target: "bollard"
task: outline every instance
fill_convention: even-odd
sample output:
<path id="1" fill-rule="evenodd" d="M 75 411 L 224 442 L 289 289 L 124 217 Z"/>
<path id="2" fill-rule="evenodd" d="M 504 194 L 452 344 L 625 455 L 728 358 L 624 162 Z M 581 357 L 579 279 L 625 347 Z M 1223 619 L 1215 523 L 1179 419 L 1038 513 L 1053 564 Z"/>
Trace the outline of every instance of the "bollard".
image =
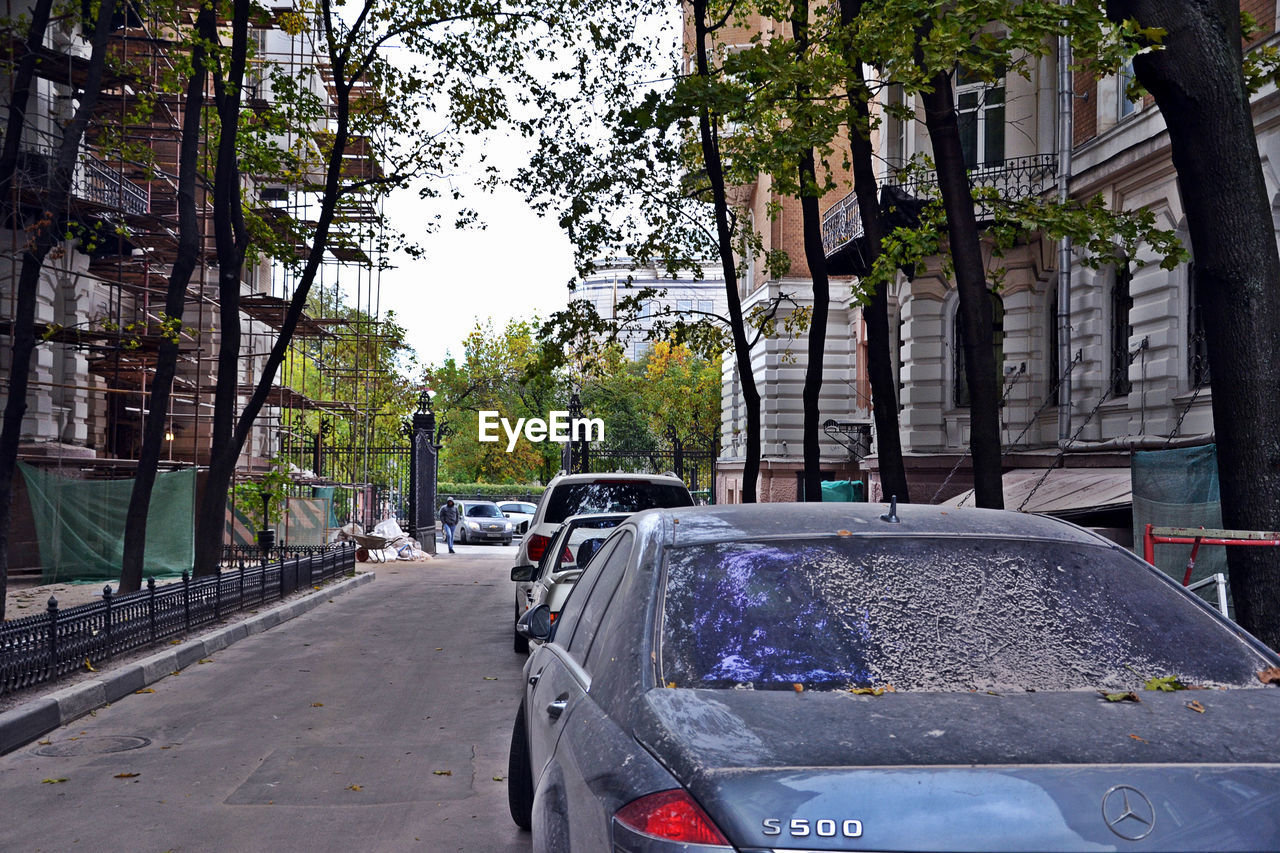
<path id="1" fill-rule="evenodd" d="M 55 678 L 58 673 L 58 649 L 57 636 L 58 602 L 54 596 L 50 596 L 47 605 L 47 612 L 49 620 L 49 661 L 50 675 Z"/>
<path id="2" fill-rule="evenodd" d="M 105 585 L 103 591 L 103 597 L 105 604 L 104 637 L 100 658 L 104 659 L 109 658 L 112 654 L 112 631 L 113 593 L 110 585 Z"/>

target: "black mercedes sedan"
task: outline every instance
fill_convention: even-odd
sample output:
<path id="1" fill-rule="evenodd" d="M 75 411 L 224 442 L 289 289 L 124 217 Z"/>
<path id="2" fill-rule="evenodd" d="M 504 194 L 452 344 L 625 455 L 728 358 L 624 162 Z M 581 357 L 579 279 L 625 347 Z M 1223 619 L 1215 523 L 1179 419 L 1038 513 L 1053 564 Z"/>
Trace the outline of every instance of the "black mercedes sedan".
<path id="1" fill-rule="evenodd" d="M 1016 513 L 942 507 L 826 503 L 681 508 L 641 512 L 617 528 L 594 558 L 552 629 L 545 607 L 528 611 L 518 630 L 545 642 L 530 657 L 512 740 L 508 794 L 515 823 L 532 830 L 534 851 L 990 851 L 1280 851 L 1280 688 L 1266 685 L 1280 658 L 1134 554 L 1062 521 Z"/>

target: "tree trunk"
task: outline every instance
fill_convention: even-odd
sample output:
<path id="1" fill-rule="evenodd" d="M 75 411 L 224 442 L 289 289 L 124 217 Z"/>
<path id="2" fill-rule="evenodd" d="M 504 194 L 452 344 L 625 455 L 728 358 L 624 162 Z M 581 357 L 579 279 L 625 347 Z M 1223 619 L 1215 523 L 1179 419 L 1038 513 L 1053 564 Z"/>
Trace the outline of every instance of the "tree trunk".
<path id="1" fill-rule="evenodd" d="M 4 214 L 0 219 L 7 227 L 19 231 L 22 227 L 17 194 L 18 188 L 14 186 L 21 140 L 26 126 L 26 113 L 29 103 L 38 50 L 43 44 L 53 0 L 39 0 L 32 8 L 32 17 L 24 47 L 24 53 L 12 75 L 9 104 L 3 148 L 0 152 L 0 204 Z"/>
<path id="2" fill-rule="evenodd" d="M 712 195 L 718 246 L 724 276 L 736 366 L 746 409 L 747 429 L 742 490 L 742 503 L 757 502 L 757 482 L 759 475 L 761 432 L 761 401 L 751 364 L 751 347 L 747 340 L 733 252 L 733 237 L 728 218 L 728 206 L 717 133 L 712 125 L 709 107 L 704 105 L 699 112 L 700 141 Z M 691 0 L 695 29 L 696 72 L 705 79 L 710 72 L 707 54 L 708 25 L 707 20 L 707 0 Z"/>
<path id="3" fill-rule="evenodd" d="M 949 74 L 939 73 L 934 76 L 931 90 L 922 94 L 927 129 L 931 139 L 945 213 L 959 299 L 960 322 L 967 378 L 971 396 L 970 415 L 970 436 L 976 506 L 1003 509 L 1002 468 L 999 428 L 1000 391 L 994 355 L 992 304 L 986 281 L 974 203 L 966 172 Z"/>
<path id="4" fill-rule="evenodd" d="M 159 348 L 139 457 L 126 522 L 120 592 L 137 591 L 141 586 L 146 543 L 146 524 L 161 451 L 179 351 L 177 336 L 180 331 L 165 329 Z M 203 47 L 197 39 L 193 52 L 193 70 L 187 84 L 179 155 L 178 204 L 179 230 L 176 258 L 167 286 L 164 316 L 181 321 L 184 315 L 186 292 L 200 252 L 201 237 L 196 204 L 196 180 L 200 148 L 201 122 L 207 72 Z M 206 32 L 216 26 L 216 4 L 201 5 L 196 25 L 197 32 Z"/>
<path id="5" fill-rule="evenodd" d="M 209 468 L 197 512 L 194 574 L 200 576 L 217 573 L 225 527 L 226 497 L 239 455 L 234 436 L 238 394 L 241 329 L 239 311 L 242 268 L 248 243 L 241 211 L 240 175 L 236 150 L 240 113 L 241 92 L 246 64 L 248 18 L 251 6 L 248 0 L 235 0 L 232 21 L 232 42 L 230 66 L 225 77 L 216 74 L 214 84 L 220 132 L 214 175 L 213 214 L 218 270 L 218 289 L 221 321 L 214 400 Z M 207 26 L 200 33 L 212 43 L 217 43 L 216 29 Z"/>
<path id="6" fill-rule="evenodd" d="M 900 502 L 910 503 L 909 488 L 904 467 L 900 431 L 898 390 L 893 368 L 894 358 L 890 335 L 887 288 L 881 285 L 872 291 L 863 310 L 867 338 L 868 374 L 871 387 L 881 485 L 885 497 L 896 496 Z M 874 168 L 874 151 L 870 141 L 870 114 L 867 98 L 869 94 L 861 62 L 852 56 L 847 63 L 854 75 L 847 92 L 854 115 L 850 125 L 850 144 L 855 193 L 868 247 L 868 265 L 874 264 L 880 254 L 886 228 L 880 207 Z M 842 24 L 849 26 L 861 11 L 862 0 L 841 0 Z"/>
<path id="7" fill-rule="evenodd" d="M 1195 261 L 1195 285 L 1202 307 L 1210 368 L 1223 523 L 1229 529 L 1274 530 L 1280 517 L 1280 318 L 1280 256 L 1258 150 L 1249 98 L 1243 82 L 1239 4 L 1215 0 L 1180 3 L 1110 0 L 1107 14 L 1115 20 L 1134 18 L 1144 27 L 1161 27 L 1167 32 L 1164 48 L 1139 55 L 1134 62 L 1136 76 L 1153 96 L 1165 118 Z M 1236 618 L 1243 627 L 1274 648 L 1280 648 L 1280 548 L 1236 547 L 1227 549 Z"/>
<path id="8" fill-rule="evenodd" d="M 43 212 L 31 233 L 30 242 L 22 253 L 12 328 L 12 353 L 8 392 L 0 434 L 0 620 L 4 614 L 3 592 L 7 589 L 8 552 L 13 484 L 22 425 L 26 410 L 30 368 L 35 345 L 35 313 L 40 275 L 45 259 L 52 248 L 62 240 L 73 173 L 80 154 L 80 143 L 99 96 L 108 40 L 111 32 L 112 4 L 104 3 L 97 20 L 91 42 L 91 50 L 79 106 L 64 130 L 53 167 Z M 21 133 L 21 127 L 13 128 L 14 115 L 11 111 L 8 131 L 16 139 Z M 13 210 L 15 221 L 21 214 L 16 206 Z"/>
<path id="9" fill-rule="evenodd" d="M 813 310 L 809 331 L 806 369 L 802 392 L 803 426 L 804 500 L 809 503 L 822 501 L 820 425 L 822 420 L 820 398 L 823 381 L 826 336 L 830 302 L 830 286 L 821 234 L 821 223 L 814 151 L 811 147 L 801 150 L 798 169 L 804 251 L 812 282 Z M 809 5 L 807 0 L 796 0 L 792 8 L 792 24 L 797 62 L 801 62 L 808 50 Z M 796 92 L 797 103 L 807 102 L 809 94 L 807 87 L 799 85 Z"/>

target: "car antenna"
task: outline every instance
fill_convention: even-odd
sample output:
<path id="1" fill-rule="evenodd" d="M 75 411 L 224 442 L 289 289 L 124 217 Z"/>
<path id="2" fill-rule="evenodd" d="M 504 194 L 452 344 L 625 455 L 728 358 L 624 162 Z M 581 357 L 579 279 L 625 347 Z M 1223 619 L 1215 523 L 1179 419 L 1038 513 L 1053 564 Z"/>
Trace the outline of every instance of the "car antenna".
<path id="1" fill-rule="evenodd" d="M 880 516 L 882 521 L 890 523 L 900 523 L 897 513 L 897 498 L 895 494 L 891 498 L 891 502 L 888 514 Z"/>

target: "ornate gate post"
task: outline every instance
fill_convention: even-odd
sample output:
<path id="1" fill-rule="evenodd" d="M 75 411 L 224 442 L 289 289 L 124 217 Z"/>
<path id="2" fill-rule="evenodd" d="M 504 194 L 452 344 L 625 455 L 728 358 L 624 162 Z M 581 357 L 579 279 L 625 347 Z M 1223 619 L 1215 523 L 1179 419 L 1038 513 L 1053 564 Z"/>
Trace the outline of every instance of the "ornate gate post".
<path id="1" fill-rule="evenodd" d="M 424 389 L 419 396 L 419 406 L 412 419 L 409 502 L 410 518 L 410 535 L 417 540 L 424 551 L 432 556 L 436 553 L 435 530 L 435 516 L 438 452 L 435 442 L 435 415 L 431 408 L 431 393 Z"/>

